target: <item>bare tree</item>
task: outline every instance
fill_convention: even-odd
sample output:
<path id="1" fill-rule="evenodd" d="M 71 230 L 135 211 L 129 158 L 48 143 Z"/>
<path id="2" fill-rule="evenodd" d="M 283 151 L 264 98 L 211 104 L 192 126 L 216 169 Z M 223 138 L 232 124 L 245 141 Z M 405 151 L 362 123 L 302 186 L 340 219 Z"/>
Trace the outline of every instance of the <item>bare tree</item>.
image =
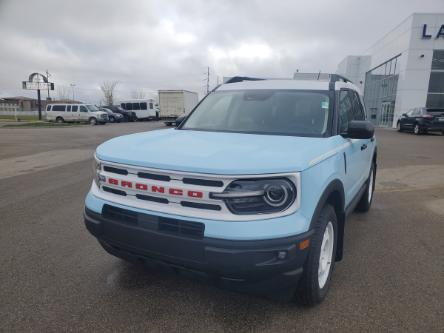
<path id="1" fill-rule="evenodd" d="M 68 100 L 72 97 L 71 90 L 68 88 L 70 87 L 62 86 L 58 86 L 57 89 L 57 96 L 58 100 L 64 101 Z"/>
<path id="2" fill-rule="evenodd" d="M 136 89 L 132 91 L 131 95 L 133 99 L 146 99 L 147 95 L 146 92 L 140 89 Z"/>
<path id="3" fill-rule="evenodd" d="M 118 83 L 118 81 L 104 81 L 100 87 L 104 95 L 104 100 L 103 98 L 104 105 L 109 106 L 113 105 L 114 103 L 114 90 Z"/>

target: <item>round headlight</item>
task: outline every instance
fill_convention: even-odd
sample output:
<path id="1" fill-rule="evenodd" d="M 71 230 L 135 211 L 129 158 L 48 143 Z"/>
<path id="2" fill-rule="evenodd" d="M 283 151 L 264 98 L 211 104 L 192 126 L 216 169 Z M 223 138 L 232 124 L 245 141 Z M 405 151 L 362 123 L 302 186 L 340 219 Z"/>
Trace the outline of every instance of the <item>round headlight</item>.
<path id="1" fill-rule="evenodd" d="M 280 184 L 273 184 L 271 185 L 267 185 L 265 189 L 264 198 L 267 204 L 274 207 L 278 207 L 285 203 L 288 199 L 289 194 L 288 192 L 288 188 Z"/>

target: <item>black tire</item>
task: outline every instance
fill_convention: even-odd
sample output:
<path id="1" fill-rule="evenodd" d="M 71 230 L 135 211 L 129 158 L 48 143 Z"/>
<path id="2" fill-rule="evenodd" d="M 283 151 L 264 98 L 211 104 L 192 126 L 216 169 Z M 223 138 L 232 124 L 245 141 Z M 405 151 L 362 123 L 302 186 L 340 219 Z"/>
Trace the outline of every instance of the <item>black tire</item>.
<path id="1" fill-rule="evenodd" d="M 89 121 L 88 121 L 90 125 L 97 125 L 97 119 L 93 117 L 89 118 Z"/>
<path id="2" fill-rule="evenodd" d="M 115 118 L 112 116 L 110 116 L 109 119 L 110 123 L 114 123 L 115 122 Z"/>
<path id="3" fill-rule="evenodd" d="M 413 133 L 416 135 L 420 135 L 422 132 L 421 128 L 420 128 L 419 124 L 415 124 L 413 129 Z"/>
<path id="4" fill-rule="evenodd" d="M 402 126 L 401 128 L 401 124 L 398 120 L 397 124 L 397 128 L 398 132 L 402 132 L 403 130 Z"/>
<path id="5" fill-rule="evenodd" d="M 61 117 L 57 117 L 56 119 L 56 123 L 64 123 L 64 119 Z"/>
<path id="6" fill-rule="evenodd" d="M 374 191 L 375 186 L 376 172 L 375 164 L 373 162 L 372 165 L 369 176 L 366 182 L 366 185 L 364 193 L 362 196 L 355 209 L 358 212 L 364 213 L 369 211 L 370 208 L 372 203 Z"/>
<path id="7" fill-rule="evenodd" d="M 299 283 L 296 298 L 299 303 L 306 305 L 314 305 L 323 301 L 327 294 L 330 285 L 332 272 L 334 268 L 337 244 L 337 217 L 335 211 L 331 205 L 327 204 L 322 210 L 316 221 L 314 228 L 315 231 L 313 236 L 310 241 L 310 247 L 308 257 L 304 266 L 304 272 Z M 319 267 L 321 248 L 325 231 L 330 221 L 332 225 L 334 237 L 333 238 L 333 250 L 327 278 L 325 283 L 321 288 L 319 281 Z"/>

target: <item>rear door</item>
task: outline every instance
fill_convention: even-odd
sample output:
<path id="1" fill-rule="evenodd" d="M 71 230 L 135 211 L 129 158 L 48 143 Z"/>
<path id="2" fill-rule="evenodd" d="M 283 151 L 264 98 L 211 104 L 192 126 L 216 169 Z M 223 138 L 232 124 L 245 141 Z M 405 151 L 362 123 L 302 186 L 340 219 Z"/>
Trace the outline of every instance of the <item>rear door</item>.
<path id="1" fill-rule="evenodd" d="M 430 127 L 433 131 L 435 129 L 440 130 L 444 129 L 444 109 L 424 109 L 425 115 L 429 117 L 430 117 L 430 123 L 431 123 Z"/>

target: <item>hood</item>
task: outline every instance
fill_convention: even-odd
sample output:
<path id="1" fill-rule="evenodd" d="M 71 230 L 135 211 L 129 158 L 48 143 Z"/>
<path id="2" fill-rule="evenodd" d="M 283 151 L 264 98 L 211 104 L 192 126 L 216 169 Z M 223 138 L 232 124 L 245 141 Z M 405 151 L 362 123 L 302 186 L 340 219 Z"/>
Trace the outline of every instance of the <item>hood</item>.
<path id="1" fill-rule="evenodd" d="M 99 159 L 111 162 L 165 170 L 215 174 L 253 174 L 278 173 L 300 171 L 309 167 L 312 160 L 334 148 L 334 138 L 318 138 L 232 133 L 168 129 L 147 132 L 128 135 L 112 139 L 102 144 L 97 148 L 96 155 Z"/>

